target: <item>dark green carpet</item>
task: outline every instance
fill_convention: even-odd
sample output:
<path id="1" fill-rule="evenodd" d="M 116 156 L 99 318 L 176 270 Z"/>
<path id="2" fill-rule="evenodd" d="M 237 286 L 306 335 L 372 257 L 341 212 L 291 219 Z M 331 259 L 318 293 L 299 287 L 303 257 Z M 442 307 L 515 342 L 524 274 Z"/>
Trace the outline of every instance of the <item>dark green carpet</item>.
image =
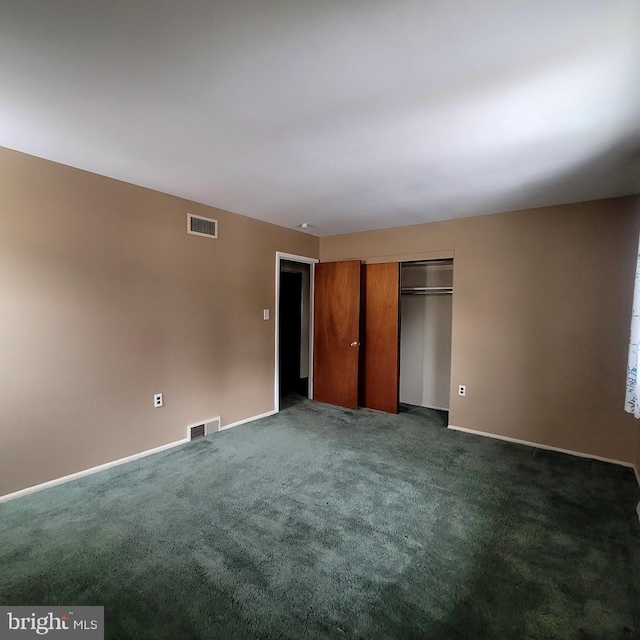
<path id="1" fill-rule="evenodd" d="M 634 510 L 639 492 L 632 470 L 445 430 L 444 414 L 422 409 L 407 409 L 397 417 L 366 410 L 355 412 L 297 400 L 278 415 L 0 506 L 0 604 L 104 604 L 108 639 L 268 638 L 465 639 L 575 638 L 594 639 L 640 638 L 640 527 Z"/>

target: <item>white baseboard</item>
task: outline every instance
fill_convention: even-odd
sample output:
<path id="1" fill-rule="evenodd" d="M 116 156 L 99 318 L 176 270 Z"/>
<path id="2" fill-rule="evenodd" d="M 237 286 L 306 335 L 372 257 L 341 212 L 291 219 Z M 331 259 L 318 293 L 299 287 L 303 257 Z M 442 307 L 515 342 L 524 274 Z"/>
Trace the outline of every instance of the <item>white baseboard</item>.
<path id="1" fill-rule="evenodd" d="M 561 448 L 513 438 L 509 437 L 452 425 L 448 425 L 448 429 L 459 431 L 471 434 L 500 440 L 541 449 L 553 451 L 584 458 L 597 460 L 615 464 L 635 469 L 635 467 L 632 463 L 616 460 L 595 455 Z"/>
<path id="2" fill-rule="evenodd" d="M 272 410 L 267 412 L 254 416 L 232 423 L 225 425 L 220 427 L 220 431 L 228 429 L 257 420 L 271 416 L 279 412 L 276 410 Z"/>
<path id="3" fill-rule="evenodd" d="M 177 446 L 189 442 L 189 438 L 173 442 L 148 450 L 106 463 L 49 481 L 20 490 L 0 497 L 0 503 L 6 502 L 49 488 L 62 484 L 118 466 Z"/>

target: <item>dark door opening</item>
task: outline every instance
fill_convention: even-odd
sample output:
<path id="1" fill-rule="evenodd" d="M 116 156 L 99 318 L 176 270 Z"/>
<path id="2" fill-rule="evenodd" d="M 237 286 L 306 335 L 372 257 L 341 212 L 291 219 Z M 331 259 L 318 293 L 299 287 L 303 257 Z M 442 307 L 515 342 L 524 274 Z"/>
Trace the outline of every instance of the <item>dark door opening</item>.
<path id="1" fill-rule="evenodd" d="M 280 275 L 279 320 L 279 379 L 280 399 L 296 394 L 308 397 L 309 365 L 309 293 L 310 271 L 309 265 L 294 262 L 282 261 Z"/>

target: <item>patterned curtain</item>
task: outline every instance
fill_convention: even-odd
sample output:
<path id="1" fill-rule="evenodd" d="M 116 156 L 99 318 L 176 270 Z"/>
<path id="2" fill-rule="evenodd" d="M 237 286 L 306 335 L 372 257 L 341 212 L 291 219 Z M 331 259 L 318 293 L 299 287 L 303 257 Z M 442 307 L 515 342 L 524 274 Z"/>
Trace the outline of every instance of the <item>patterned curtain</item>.
<path id="1" fill-rule="evenodd" d="M 639 248 L 636 270 L 633 306 L 631 325 L 628 363 L 627 374 L 627 384 L 625 404 L 625 410 L 630 413 L 634 414 L 635 418 L 640 418 L 640 403 L 638 395 L 638 374 L 640 331 L 640 250 Z"/>

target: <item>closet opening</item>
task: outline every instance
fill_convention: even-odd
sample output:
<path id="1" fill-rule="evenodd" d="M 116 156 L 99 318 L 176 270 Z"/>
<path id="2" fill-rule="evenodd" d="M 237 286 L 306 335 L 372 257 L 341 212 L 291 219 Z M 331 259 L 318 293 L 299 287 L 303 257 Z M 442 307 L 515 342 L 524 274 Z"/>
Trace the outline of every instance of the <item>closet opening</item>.
<path id="1" fill-rule="evenodd" d="M 276 268 L 276 360 L 275 383 L 275 409 L 277 410 L 301 397 L 312 397 L 312 319 L 313 273 L 315 260 L 278 253 Z"/>
<path id="2" fill-rule="evenodd" d="M 399 399 L 401 403 L 449 412 L 450 393 L 452 324 L 453 274 L 453 259 L 423 261 L 401 263 L 401 307 Z"/>

